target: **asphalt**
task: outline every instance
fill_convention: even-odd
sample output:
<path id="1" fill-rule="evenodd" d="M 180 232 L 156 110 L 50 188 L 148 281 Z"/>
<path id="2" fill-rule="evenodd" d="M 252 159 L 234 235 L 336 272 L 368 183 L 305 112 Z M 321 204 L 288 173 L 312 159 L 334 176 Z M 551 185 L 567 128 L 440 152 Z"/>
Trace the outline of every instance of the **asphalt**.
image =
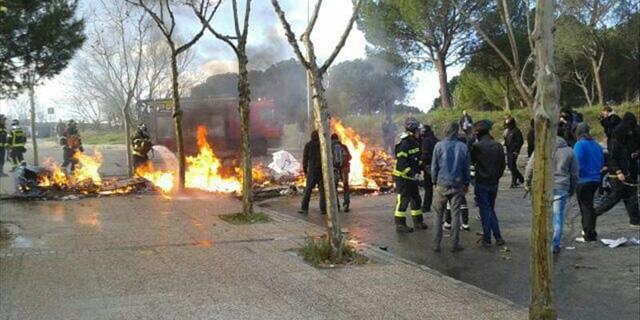
<path id="1" fill-rule="evenodd" d="M 471 232 L 461 232 L 461 243 L 467 250 L 453 254 L 446 250 L 450 245 L 448 237 L 443 239 L 444 250 L 440 253 L 435 253 L 431 250 L 434 233 L 434 214 L 427 214 L 426 219 L 429 229 L 408 234 L 396 234 L 393 224 L 393 210 L 395 195 L 357 196 L 352 198 L 351 212 L 341 214 L 341 225 L 350 236 L 358 240 L 381 248 L 401 257 L 436 270 L 444 274 L 525 306 L 529 304 L 530 226 L 531 211 L 529 198 L 523 199 L 524 189 L 510 189 L 506 185 L 508 178 L 504 176 L 498 196 L 496 207 L 502 233 L 507 243 L 505 247 L 480 248 L 476 246 L 477 232 L 481 231 L 480 222 L 474 218 L 477 214 L 477 209 L 471 204 L 470 213 Z M 628 246 L 612 249 L 605 247 L 600 243 L 582 244 L 572 240 L 580 235 L 581 227 L 579 209 L 574 197 L 569 204 L 563 240 L 563 250 L 553 261 L 556 307 L 562 319 L 640 319 L 640 246 Z M 623 205 L 619 205 L 599 219 L 597 228 L 600 238 L 640 237 L 639 231 L 630 227 Z M 312 199 L 309 216 L 298 215 L 300 195 L 264 201 L 262 205 L 319 225 L 324 225 L 324 217 L 319 214 L 316 197 Z M 467 196 L 468 202 L 472 204 L 473 190 Z"/>

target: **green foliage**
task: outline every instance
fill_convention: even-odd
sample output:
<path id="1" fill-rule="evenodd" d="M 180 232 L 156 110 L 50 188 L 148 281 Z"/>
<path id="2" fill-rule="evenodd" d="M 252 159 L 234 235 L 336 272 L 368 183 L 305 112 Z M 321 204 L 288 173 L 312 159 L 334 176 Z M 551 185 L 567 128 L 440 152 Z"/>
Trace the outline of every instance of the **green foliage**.
<path id="1" fill-rule="evenodd" d="M 83 145 L 108 145 L 125 144 L 125 138 L 124 133 L 120 130 L 113 131 L 97 130 L 87 130 L 79 132 L 82 138 Z"/>
<path id="2" fill-rule="evenodd" d="M 453 95 L 456 107 L 460 109 L 485 110 L 492 110 L 501 109 L 504 105 L 504 98 L 506 91 L 507 76 L 505 75 L 495 78 L 486 73 L 480 72 L 475 72 L 469 68 L 462 71 L 455 89 Z M 517 94 L 516 92 L 512 92 L 511 95 Z"/>
<path id="3" fill-rule="evenodd" d="M 84 21 L 75 17 L 77 5 L 77 0 L 6 0 L 1 3 L 6 9 L 0 11 L 0 41 L 2 45 L 0 51 L 0 96 L 12 97 L 19 93 L 24 87 L 36 86 L 43 80 L 53 77 L 62 71 L 85 40 L 83 33 L 84 27 Z"/>
<path id="4" fill-rule="evenodd" d="M 267 223 L 273 220 L 267 215 L 263 213 L 256 212 L 251 215 L 246 215 L 241 212 L 239 213 L 221 215 L 220 218 L 224 221 L 231 224 L 238 225 L 252 224 L 261 223 Z"/>
<path id="5" fill-rule="evenodd" d="M 326 236 L 316 237 L 308 236 L 305 240 L 305 244 L 299 250 L 299 252 L 305 261 L 315 267 L 328 267 L 331 265 L 344 265 L 353 264 L 360 265 L 365 264 L 369 261 L 364 255 L 359 254 L 355 248 L 345 242 L 342 249 L 343 251 L 342 259 L 337 261 L 332 261 L 331 251 L 331 246 Z"/>

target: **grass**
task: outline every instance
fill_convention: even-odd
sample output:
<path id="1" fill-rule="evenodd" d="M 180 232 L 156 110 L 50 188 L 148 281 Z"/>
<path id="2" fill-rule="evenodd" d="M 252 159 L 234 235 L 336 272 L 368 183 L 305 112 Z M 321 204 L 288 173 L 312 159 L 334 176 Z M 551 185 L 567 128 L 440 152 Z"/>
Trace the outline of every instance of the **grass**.
<path id="1" fill-rule="evenodd" d="M 11 233 L 6 227 L 4 222 L 0 221 L 0 248 L 6 246 L 13 239 L 13 235 Z"/>
<path id="2" fill-rule="evenodd" d="M 424 114 L 405 114 L 397 115 L 393 118 L 398 127 L 399 132 L 402 131 L 404 119 L 409 116 L 414 116 L 420 121 L 431 125 L 434 131 L 438 137 L 442 137 L 444 128 L 450 123 L 454 121 L 458 121 L 461 116 L 461 109 L 440 109 Z M 374 115 L 366 116 L 361 115 L 342 118 L 345 124 L 352 127 L 360 134 L 366 137 L 370 143 L 382 145 L 382 136 L 381 125 L 383 121 L 383 115 Z M 496 139 L 501 140 L 502 136 L 502 123 L 505 111 L 485 111 L 467 110 L 475 122 L 485 119 L 493 121 L 494 125 L 492 129 L 492 134 Z M 601 106 L 575 108 L 575 110 L 583 114 L 584 121 L 589 124 L 593 136 L 600 140 L 604 139 L 603 129 L 599 122 Z M 516 119 L 518 126 L 525 135 L 529 127 L 530 114 L 527 109 L 512 110 L 511 115 Z M 638 114 L 640 110 L 640 104 L 625 103 L 613 107 L 617 114 L 621 116 L 626 112 L 630 112 Z"/>
<path id="3" fill-rule="evenodd" d="M 303 247 L 299 249 L 299 253 L 303 257 L 304 261 L 316 267 L 331 267 L 334 265 L 360 265 L 365 264 L 369 261 L 365 256 L 357 252 L 357 250 L 346 242 L 343 243 L 343 252 L 342 259 L 338 261 L 332 261 L 331 251 L 331 247 L 327 237 L 326 236 L 316 237 L 308 236 Z"/>
<path id="4" fill-rule="evenodd" d="M 125 138 L 124 133 L 120 131 L 92 130 L 85 130 L 80 132 L 83 144 L 88 145 L 104 145 L 125 144 Z"/>
<path id="5" fill-rule="evenodd" d="M 241 225 L 261 223 L 267 223 L 273 221 L 268 215 L 263 213 L 257 212 L 250 216 L 247 216 L 241 212 L 239 213 L 221 215 L 219 218 L 228 223 L 236 225 Z"/>

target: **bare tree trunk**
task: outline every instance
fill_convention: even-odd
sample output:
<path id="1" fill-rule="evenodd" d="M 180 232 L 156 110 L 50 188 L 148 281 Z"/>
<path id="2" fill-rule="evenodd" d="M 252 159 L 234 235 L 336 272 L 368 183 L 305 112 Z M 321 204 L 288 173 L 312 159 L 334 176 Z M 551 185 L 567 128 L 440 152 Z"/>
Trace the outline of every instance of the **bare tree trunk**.
<path id="1" fill-rule="evenodd" d="M 596 90 L 597 94 L 598 102 L 599 105 L 604 105 L 605 100 L 604 95 L 601 79 L 600 71 L 601 69 L 603 57 L 604 56 L 603 54 L 597 62 L 595 58 L 590 58 L 591 62 L 593 71 L 593 75 L 596 86 Z"/>
<path id="2" fill-rule="evenodd" d="M 554 41 L 553 36 L 555 0 L 537 0 L 533 35 L 535 46 L 537 88 L 533 113 L 535 120 L 535 142 L 532 197 L 531 262 L 531 298 L 529 312 L 529 319 L 534 320 L 540 320 L 557 319 L 553 301 L 553 273 L 551 264 L 550 235 L 550 223 L 551 205 L 553 201 L 553 154 L 559 111 L 560 86 L 556 73 L 554 57 Z"/>
<path id="3" fill-rule="evenodd" d="M 335 180 L 333 166 L 330 135 L 330 131 L 328 117 L 328 104 L 324 96 L 324 88 L 322 82 L 322 77 L 316 68 L 311 72 L 311 76 L 313 95 L 313 102 L 314 122 L 319 134 L 320 149 L 321 155 L 323 183 L 324 189 L 320 191 L 325 193 L 326 208 L 327 212 L 326 216 L 327 228 L 327 233 L 334 252 L 336 253 L 336 259 L 338 260 L 342 258 L 343 237 L 338 216 L 337 201 L 337 191 L 335 187 Z"/>
<path id="4" fill-rule="evenodd" d="M 33 148 L 33 165 L 39 165 L 38 156 L 38 150 L 36 132 L 37 132 L 36 123 L 35 97 L 34 84 L 30 82 L 28 89 L 29 93 L 30 107 L 30 114 L 31 136 Z"/>
<path id="5" fill-rule="evenodd" d="M 439 55 L 436 63 L 439 79 L 439 83 L 440 87 L 439 89 L 441 100 L 441 104 L 443 108 L 452 108 L 447 82 L 447 73 L 445 61 L 443 56 Z"/>
<path id="6" fill-rule="evenodd" d="M 174 109 L 173 116 L 175 121 L 176 141 L 176 145 L 178 160 L 178 191 L 180 192 L 184 190 L 185 186 L 185 165 L 186 167 L 183 140 L 183 134 L 181 122 L 182 118 L 182 112 L 180 104 L 180 97 L 178 81 L 177 55 L 173 49 L 172 52 L 171 60 L 172 82 L 172 89 Z"/>
<path id="7" fill-rule="evenodd" d="M 241 123 L 241 148 L 242 152 L 241 157 L 241 162 L 243 175 L 242 188 L 243 215 L 249 216 L 253 214 L 252 174 L 251 144 L 250 143 L 250 87 L 247 68 L 248 60 L 244 52 L 243 46 L 239 52 L 243 52 L 238 57 L 239 76 L 238 81 L 239 103 L 239 111 Z"/>
<path id="8" fill-rule="evenodd" d="M 127 167 L 127 173 L 129 177 L 133 176 L 132 152 L 131 135 L 130 115 L 129 112 L 129 104 L 123 106 L 122 110 L 123 114 L 123 120 L 124 118 L 123 124 L 125 136 L 126 151 L 127 161 L 126 159 Z"/>

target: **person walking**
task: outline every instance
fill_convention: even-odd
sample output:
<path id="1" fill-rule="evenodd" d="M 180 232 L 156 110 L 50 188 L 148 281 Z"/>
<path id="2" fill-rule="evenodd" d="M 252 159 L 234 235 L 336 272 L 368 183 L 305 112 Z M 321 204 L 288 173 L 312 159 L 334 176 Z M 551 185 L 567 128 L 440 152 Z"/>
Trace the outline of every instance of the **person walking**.
<path id="1" fill-rule="evenodd" d="M 524 183 L 524 178 L 520 172 L 517 165 L 517 160 L 524 142 L 522 134 L 520 130 L 517 126 L 515 119 L 511 118 L 506 124 L 507 130 L 504 143 L 506 150 L 507 164 L 511 173 L 511 183 L 510 188 L 515 188 L 519 186 L 523 181 Z"/>
<path id="2" fill-rule="evenodd" d="M 422 212 L 426 213 L 431 211 L 433 196 L 433 181 L 431 175 L 431 166 L 434 148 L 438 140 L 430 125 L 423 125 L 423 135 L 421 143 L 421 159 L 424 173 L 423 176 L 424 181 L 423 185 L 425 192 L 422 207 Z"/>
<path id="3" fill-rule="evenodd" d="M 637 178 L 639 172 L 640 160 L 640 132 L 635 115 L 631 111 L 624 114 L 620 123 L 613 131 L 610 145 L 611 149 L 608 153 L 608 167 L 611 186 L 611 191 L 595 210 L 597 216 L 604 214 L 622 200 L 628 213 L 630 225 L 635 228 L 640 228 L 640 214 L 638 205 Z"/>
<path id="4" fill-rule="evenodd" d="M 568 200 L 575 192 L 577 186 L 578 174 L 578 165 L 573 150 L 561 136 L 565 133 L 560 126 L 558 127 L 556 139 L 555 151 L 553 155 L 554 180 L 553 201 L 553 230 L 552 251 L 555 255 L 560 252 L 561 238 L 562 238 L 565 212 Z M 525 172 L 525 190 L 530 191 L 533 175 L 534 155 L 532 155 L 527 164 Z"/>
<path id="5" fill-rule="evenodd" d="M 405 132 L 402 136 L 400 141 L 395 147 L 396 165 L 392 173 L 395 181 L 397 196 L 394 218 L 397 232 L 406 233 L 413 232 L 413 228 L 407 226 L 406 221 L 406 212 L 409 205 L 411 206 L 411 214 L 415 229 L 427 229 L 427 225 L 424 224 L 420 198 L 418 176 L 422 170 L 420 166 L 420 144 L 419 139 L 421 124 L 414 117 L 410 117 L 405 120 Z"/>
<path id="6" fill-rule="evenodd" d="M 590 242 L 597 241 L 596 222 L 597 217 L 594 207 L 594 196 L 600 184 L 600 174 L 604 164 L 604 157 L 603 148 L 590 136 L 590 127 L 585 123 L 579 123 L 576 129 L 576 135 L 578 140 L 574 147 L 574 151 L 578 166 L 578 182 L 576 194 L 581 214 L 583 231 L 581 237 L 576 238 L 576 242 Z"/>
<path id="7" fill-rule="evenodd" d="M 458 122 L 459 130 L 463 130 L 465 134 L 465 138 L 469 136 L 472 133 L 473 123 L 472 117 L 468 114 L 467 110 L 463 110 L 462 112 L 462 116 L 459 120 Z"/>
<path id="8" fill-rule="evenodd" d="M 7 176 L 4 172 L 4 166 L 6 154 L 6 148 L 8 145 L 8 134 L 6 130 L 6 119 L 4 115 L 0 113 L 0 177 L 4 177 Z"/>
<path id="9" fill-rule="evenodd" d="M 331 134 L 331 140 L 333 160 L 334 172 L 336 178 L 335 181 L 336 192 L 338 187 L 338 184 L 341 180 L 343 187 L 343 204 L 344 212 L 350 212 L 350 190 L 349 183 L 350 161 L 352 157 L 346 145 L 342 144 L 337 134 Z M 338 207 L 340 210 L 339 199 L 338 201 Z"/>
<path id="10" fill-rule="evenodd" d="M 319 206 L 322 215 L 326 214 L 326 209 L 325 194 L 322 173 L 322 167 L 320 147 L 318 130 L 314 130 L 311 134 L 311 140 L 305 144 L 303 152 L 303 171 L 306 178 L 306 182 L 301 207 L 298 213 L 303 214 L 308 214 L 310 198 L 313 190 L 317 185 L 319 192 Z"/>
<path id="11" fill-rule="evenodd" d="M 437 252 L 441 250 L 440 246 L 443 234 L 443 231 L 441 227 L 447 203 L 450 202 L 452 212 L 454 213 L 452 233 L 452 252 L 463 250 L 459 243 L 460 206 L 465 202 L 465 195 L 468 191 L 468 187 L 470 182 L 470 159 L 467 145 L 459 140 L 458 135 L 459 125 L 453 121 L 444 131 L 445 138 L 437 143 L 434 149 L 431 170 L 431 174 L 435 185 L 433 205 L 433 208 L 436 213 L 436 232 L 433 249 Z"/>
<path id="12" fill-rule="evenodd" d="M 483 120 L 476 123 L 474 127 L 478 141 L 474 143 L 470 151 L 471 161 L 475 168 L 475 187 L 474 185 L 475 196 L 479 209 L 483 231 L 483 235 L 479 242 L 483 247 L 487 247 L 491 245 L 491 237 L 492 233 L 496 241 L 496 245 L 501 246 L 505 243 L 500 231 L 499 224 L 495 210 L 495 203 L 498 191 L 499 180 L 503 174 L 505 169 L 505 155 L 502 146 L 497 142 L 493 138 L 490 134 L 492 123 L 487 120 Z"/>
<path id="13" fill-rule="evenodd" d="M 73 119 L 69 120 L 62 138 L 60 140 L 61 145 L 63 145 L 63 160 L 62 167 L 69 172 L 73 172 L 76 168 L 79 163 L 78 159 L 73 156 L 78 152 L 84 152 L 84 150 L 79 132 L 75 121 Z"/>
<path id="14" fill-rule="evenodd" d="M 24 154 L 26 151 L 26 140 L 27 142 L 26 132 L 20 125 L 18 120 L 14 119 L 12 122 L 12 126 L 9 132 L 8 137 L 9 157 L 11 161 L 12 165 L 12 172 L 16 170 L 18 166 L 26 164 L 24 158 Z"/>

